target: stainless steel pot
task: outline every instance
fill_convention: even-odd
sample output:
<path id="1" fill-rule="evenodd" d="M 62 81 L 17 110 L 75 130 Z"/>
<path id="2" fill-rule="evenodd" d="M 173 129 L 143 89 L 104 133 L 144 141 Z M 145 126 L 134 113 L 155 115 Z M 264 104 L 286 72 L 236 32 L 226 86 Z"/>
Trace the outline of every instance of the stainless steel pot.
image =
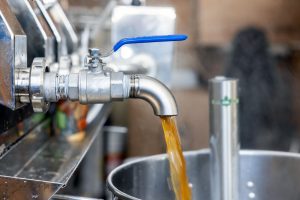
<path id="1" fill-rule="evenodd" d="M 269 151 L 252 151 L 244 150 L 240 152 L 240 177 L 239 194 L 241 200 L 300 200 L 300 154 L 292 153 Z M 136 200 L 140 199 L 147 200 L 160 200 L 175 199 L 171 187 L 168 162 L 166 155 L 158 155 L 136 160 L 132 162 L 124 164 L 112 171 L 108 178 L 107 183 L 109 189 L 118 200 Z M 192 185 L 193 200 L 210 200 L 209 167 L 209 150 L 199 150 L 201 151 L 187 152 L 185 155 L 189 180 Z"/>

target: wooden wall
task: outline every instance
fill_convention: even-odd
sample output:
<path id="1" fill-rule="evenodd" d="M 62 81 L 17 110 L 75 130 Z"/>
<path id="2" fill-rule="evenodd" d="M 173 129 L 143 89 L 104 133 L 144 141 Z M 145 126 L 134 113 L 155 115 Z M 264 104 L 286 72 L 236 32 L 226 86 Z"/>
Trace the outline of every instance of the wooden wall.
<path id="1" fill-rule="evenodd" d="M 246 26 L 251 26 L 253 25 L 261 27 L 266 30 L 272 42 L 277 43 L 291 44 L 295 45 L 300 42 L 300 0 L 198 0 L 198 10 L 197 14 L 198 18 L 198 42 L 202 45 L 225 45 L 229 43 L 238 30 Z"/>

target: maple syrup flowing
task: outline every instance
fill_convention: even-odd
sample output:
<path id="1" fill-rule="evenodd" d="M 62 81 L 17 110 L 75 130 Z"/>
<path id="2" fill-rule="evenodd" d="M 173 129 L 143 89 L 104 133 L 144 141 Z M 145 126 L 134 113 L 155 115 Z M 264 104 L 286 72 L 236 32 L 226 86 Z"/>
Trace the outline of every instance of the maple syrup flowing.
<path id="1" fill-rule="evenodd" d="M 165 139 L 167 147 L 167 151 L 169 162 L 172 185 L 176 198 L 176 200 L 192 200 L 192 196 L 190 187 L 189 186 L 188 178 L 186 172 L 186 166 L 182 151 L 180 139 L 176 123 L 176 118 L 173 116 L 169 117 L 161 117 L 162 125 L 164 132 Z"/>

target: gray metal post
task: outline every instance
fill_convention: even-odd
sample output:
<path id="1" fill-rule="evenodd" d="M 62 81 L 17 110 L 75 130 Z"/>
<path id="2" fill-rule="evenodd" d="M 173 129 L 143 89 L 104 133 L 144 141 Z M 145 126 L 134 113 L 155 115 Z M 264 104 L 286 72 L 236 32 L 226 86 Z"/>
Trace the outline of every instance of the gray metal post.
<path id="1" fill-rule="evenodd" d="M 210 158 L 211 198 L 213 200 L 238 200 L 239 159 L 238 117 L 238 80 L 224 77 L 216 77 L 211 79 L 209 83 L 210 105 L 210 145 L 211 153 Z"/>

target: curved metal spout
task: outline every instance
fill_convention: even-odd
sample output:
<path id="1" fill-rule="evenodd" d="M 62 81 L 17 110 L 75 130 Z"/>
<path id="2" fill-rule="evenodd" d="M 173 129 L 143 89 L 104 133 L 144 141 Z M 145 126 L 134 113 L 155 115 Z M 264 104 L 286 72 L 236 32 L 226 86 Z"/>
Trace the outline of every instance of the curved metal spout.
<path id="1" fill-rule="evenodd" d="M 162 83 L 156 79 L 143 75 L 131 75 L 130 78 L 130 98 L 138 98 L 143 99 L 150 103 L 154 111 L 154 114 L 160 116 L 174 116 L 178 114 L 177 109 L 177 107 L 175 99 L 170 90 Z"/>

